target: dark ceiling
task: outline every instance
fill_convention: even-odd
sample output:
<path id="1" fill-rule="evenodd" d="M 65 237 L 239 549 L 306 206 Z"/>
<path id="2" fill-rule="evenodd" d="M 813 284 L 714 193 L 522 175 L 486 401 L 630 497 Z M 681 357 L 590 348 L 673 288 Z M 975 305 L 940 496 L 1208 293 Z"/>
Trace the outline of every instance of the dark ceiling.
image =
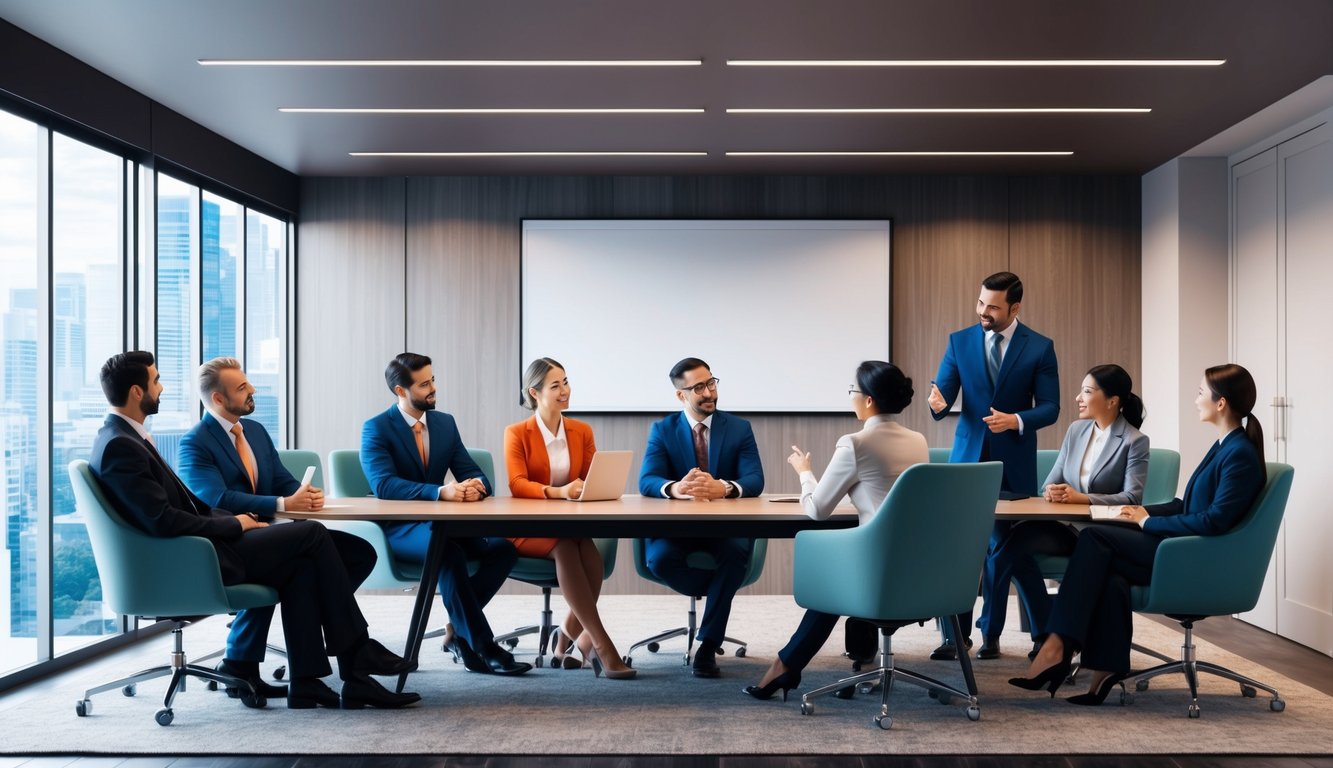
<path id="1" fill-rule="evenodd" d="M 1333 0 L 1168 0 L 951 0 L 900 2 L 881 0 L 673 0 L 669 2 L 513 0 L 462 2 L 431 0 L 235 0 L 207 3 L 154 0 L 0 0 L 0 16 L 176 111 L 300 175 L 927 173 L 1143 173 L 1333 70 Z M 198 59 L 702 59 L 702 65 L 682 67 L 204 67 Z M 739 67 L 726 64 L 733 59 L 842 60 L 1226 59 L 1220 67 Z M 1056 115 L 728 115 L 727 108 L 981 108 L 1018 107 L 1149 108 L 1146 114 Z M 279 107 L 500 108 L 700 108 L 704 113 L 641 115 L 337 115 L 279 113 Z M 350 156 L 357 151 L 663 151 L 707 153 L 682 157 L 387 158 Z M 739 157 L 731 151 L 1069 151 L 1057 157 Z"/>

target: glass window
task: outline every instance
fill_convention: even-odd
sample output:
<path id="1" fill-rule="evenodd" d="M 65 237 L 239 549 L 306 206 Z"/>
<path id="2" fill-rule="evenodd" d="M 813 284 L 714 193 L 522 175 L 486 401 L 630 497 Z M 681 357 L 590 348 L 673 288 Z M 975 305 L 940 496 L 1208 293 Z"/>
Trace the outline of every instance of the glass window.
<path id="1" fill-rule="evenodd" d="M 118 631 L 116 616 L 102 608 L 100 584 L 85 525 L 76 510 L 66 466 L 72 459 L 86 459 L 108 409 L 97 378 L 103 361 L 125 348 L 122 251 L 123 193 L 122 158 L 56 133 L 52 140 L 52 296 L 51 311 L 52 419 L 52 612 L 56 654 Z"/>
<path id="2" fill-rule="evenodd" d="M 192 382 L 200 357 L 200 328 L 198 295 L 200 230 L 200 201 L 198 188 L 164 175 L 158 174 L 156 289 L 156 342 L 154 350 L 164 389 L 158 414 L 152 418 L 149 425 L 159 452 L 170 466 L 175 467 L 180 438 L 197 421 L 201 407 Z"/>
<path id="3" fill-rule="evenodd" d="M 202 201 L 201 242 L 201 302 L 202 362 L 218 357 L 237 357 L 241 326 L 238 315 L 238 303 L 244 284 L 238 279 L 243 251 L 242 233 L 245 222 L 241 206 L 205 191 Z"/>
<path id="4" fill-rule="evenodd" d="M 42 223 L 38 195 L 44 185 L 39 183 L 40 159 L 44 152 L 46 132 L 37 125 L 0 111 L 0 274 L 4 275 L 0 296 L 0 432 L 0 492 L 4 497 L 3 539 L 0 543 L 0 584 L 5 596 L 0 602 L 0 673 L 26 666 L 38 661 L 37 626 L 37 548 L 45 543 L 37 541 L 38 463 L 38 311 L 42 303 L 38 298 L 39 233 Z"/>
<path id="5" fill-rule="evenodd" d="M 248 211 L 246 223 L 246 352 L 244 362 L 249 380 L 255 387 L 256 410 L 252 417 L 261 422 L 280 447 L 286 445 L 286 399 L 284 395 L 286 304 L 286 223 L 274 218 Z"/>

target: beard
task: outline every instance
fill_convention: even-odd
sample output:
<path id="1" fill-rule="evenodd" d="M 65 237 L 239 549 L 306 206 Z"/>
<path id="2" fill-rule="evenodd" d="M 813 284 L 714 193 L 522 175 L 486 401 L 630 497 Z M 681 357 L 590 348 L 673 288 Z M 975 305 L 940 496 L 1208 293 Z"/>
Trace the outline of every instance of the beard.
<path id="1" fill-rule="evenodd" d="M 417 410 L 425 412 L 434 410 L 436 406 L 434 400 L 418 400 L 410 397 L 409 401 L 412 407 Z"/>
<path id="2" fill-rule="evenodd" d="M 236 406 L 228 404 L 225 409 L 228 414 L 237 418 L 251 415 L 254 411 L 256 406 L 253 396 L 248 396 L 240 406 Z"/>
<path id="3" fill-rule="evenodd" d="M 145 416 L 153 415 L 158 413 L 160 406 L 160 398 L 150 398 L 146 395 L 141 401 L 140 406 L 142 411 Z"/>

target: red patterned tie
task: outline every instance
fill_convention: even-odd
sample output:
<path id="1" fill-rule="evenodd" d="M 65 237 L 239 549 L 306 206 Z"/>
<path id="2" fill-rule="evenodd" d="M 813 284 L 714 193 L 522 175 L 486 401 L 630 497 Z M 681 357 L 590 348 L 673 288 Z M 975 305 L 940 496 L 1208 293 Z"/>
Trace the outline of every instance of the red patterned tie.
<path id="1" fill-rule="evenodd" d="M 706 429 L 705 424 L 699 423 L 694 426 L 693 437 L 694 450 L 698 467 L 702 472 L 709 472 L 708 451 L 708 447 L 704 437 L 704 433 Z"/>

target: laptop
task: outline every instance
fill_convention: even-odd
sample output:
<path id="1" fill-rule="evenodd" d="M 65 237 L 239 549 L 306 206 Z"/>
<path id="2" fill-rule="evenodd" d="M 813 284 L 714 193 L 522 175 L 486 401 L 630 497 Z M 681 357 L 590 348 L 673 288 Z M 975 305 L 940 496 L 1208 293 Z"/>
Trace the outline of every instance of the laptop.
<path id="1" fill-rule="evenodd" d="M 573 501 L 601 501 L 618 499 L 622 496 L 632 462 L 634 452 L 629 450 L 617 451 L 610 450 L 595 452 L 584 485 L 582 495 Z"/>

